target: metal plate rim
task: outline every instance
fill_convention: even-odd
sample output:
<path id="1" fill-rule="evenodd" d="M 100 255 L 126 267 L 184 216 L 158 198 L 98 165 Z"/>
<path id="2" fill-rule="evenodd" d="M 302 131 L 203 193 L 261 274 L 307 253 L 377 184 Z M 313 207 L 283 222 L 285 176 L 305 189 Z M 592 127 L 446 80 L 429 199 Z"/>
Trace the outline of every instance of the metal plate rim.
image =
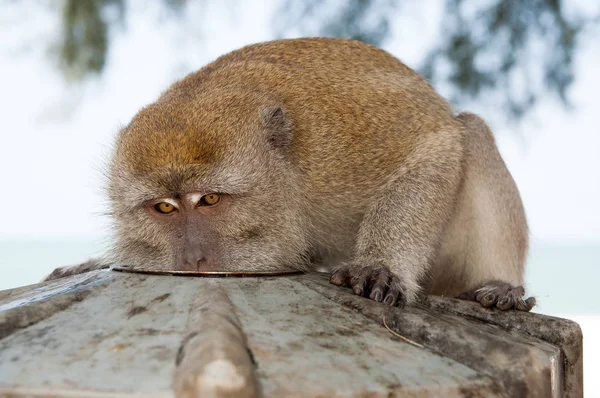
<path id="1" fill-rule="evenodd" d="M 112 271 L 158 275 L 175 276 L 215 277 L 246 277 L 269 276 L 273 276 L 290 275 L 301 274 L 304 272 L 297 270 L 262 271 L 189 271 L 167 270 L 159 270 L 137 269 L 118 266 L 114 266 L 110 268 Z"/>

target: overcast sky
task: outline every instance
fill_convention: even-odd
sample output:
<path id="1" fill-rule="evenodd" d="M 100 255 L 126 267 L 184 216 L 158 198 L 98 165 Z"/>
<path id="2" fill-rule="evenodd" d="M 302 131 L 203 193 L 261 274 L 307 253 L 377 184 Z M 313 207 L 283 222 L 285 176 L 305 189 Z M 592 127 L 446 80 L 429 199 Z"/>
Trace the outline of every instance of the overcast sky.
<path id="1" fill-rule="evenodd" d="M 176 79 L 210 61 L 219 55 L 243 45 L 272 38 L 270 3 L 257 1 L 232 15 L 221 6 L 213 6 L 203 10 L 201 19 L 178 21 L 160 17 L 160 10 L 148 8 L 143 12 L 130 12 L 136 17 L 127 21 L 125 32 L 115 36 L 104 75 L 79 86 L 66 86 L 47 55 L 48 38 L 57 37 L 59 22 L 56 16 L 31 2 L 29 8 L 4 6 L 0 19 L 0 107 L 2 126 L 0 130 L 0 206 L 4 210 L 0 222 L 0 239 L 12 238 L 59 239 L 96 238 L 105 234 L 108 220 L 100 215 L 105 206 L 101 171 L 118 127 L 127 123 L 139 108 L 151 102 Z M 600 100 L 600 49 L 598 36 L 582 41 L 576 62 L 576 80 L 570 94 L 576 109 L 568 113 L 552 100 L 543 101 L 538 110 L 516 132 L 493 117 L 497 109 L 483 108 L 473 109 L 492 122 L 500 149 L 521 191 L 535 241 L 600 241 Z M 397 26 L 394 37 L 384 47 L 410 66 L 416 66 L 424 53 L 425 43 L 435 37 L 440 15 L 423 14 L 423 6 L 402 13 L 413 16 Z M 157 2 L 138 2 L 144 4 L 156 6 Z"/>

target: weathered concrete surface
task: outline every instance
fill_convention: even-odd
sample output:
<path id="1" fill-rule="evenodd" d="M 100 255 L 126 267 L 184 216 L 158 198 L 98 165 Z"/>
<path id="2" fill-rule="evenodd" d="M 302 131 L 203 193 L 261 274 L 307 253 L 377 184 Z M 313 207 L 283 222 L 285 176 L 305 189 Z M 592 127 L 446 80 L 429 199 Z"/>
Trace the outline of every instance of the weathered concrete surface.
<path id="1" fill-rule="evenodd" d="M 422 304 L 402 309 L 389 308 L 328 284 L 327 277 L 319 274 L 272 277 L 236 278 L 204 278 L 146 275 L 108 271 L 97 271 L 0 293 L 0 396 L 170 397 L 215 396 L 316 397 L 345 396 L 391 397 L 396 396 L 467 397 L 582 396 L 581 330 L 571 321 L 518 312 L 504 313 L 480 308 L 474 303 L 431 297 Z M 384 316 L 389 329 L 424 346 L 420 348 L 400 340 L 383 325 Z"/>
<path id="2" fill-rule="evenodd" d="M 500 327 L 515 334 L 525 334 L 560 348 L 562 357 L 564 390 L 568 392 L 567 396 L 583 396 L 583 338 L 582 331 L 578 324 L 569 320 L 547 316 L 542 316 L 532 313 L 515 314 L 515 312 L 489 311 L 482 307 L 460 300 L 439 298 L 431 295 L 422 305 L 426 308 L 441 312 L 452 313 L 468 318 L 483 321 Z"/>

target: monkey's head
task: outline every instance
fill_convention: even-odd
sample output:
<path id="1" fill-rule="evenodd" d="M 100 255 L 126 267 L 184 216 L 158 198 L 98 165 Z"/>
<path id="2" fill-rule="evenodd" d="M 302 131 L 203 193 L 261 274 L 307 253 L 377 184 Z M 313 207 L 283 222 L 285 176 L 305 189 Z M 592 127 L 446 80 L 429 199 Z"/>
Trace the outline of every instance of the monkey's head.
<path id="1" fill-rule="evenodd" d="M 279 101 L 255 93 L 226 91 L 195 93 L 189 90 L 170 89 L 157 102 L 140 111 L 120 133 L 109 170 L 109 194 L 116 238 L 113 261 L 129 267 L 160 270 L 227 271 L 279 270 L 306 266 L 308 231 L 303 215 L 299 176 L 292 148 L 292 120 Z"/>

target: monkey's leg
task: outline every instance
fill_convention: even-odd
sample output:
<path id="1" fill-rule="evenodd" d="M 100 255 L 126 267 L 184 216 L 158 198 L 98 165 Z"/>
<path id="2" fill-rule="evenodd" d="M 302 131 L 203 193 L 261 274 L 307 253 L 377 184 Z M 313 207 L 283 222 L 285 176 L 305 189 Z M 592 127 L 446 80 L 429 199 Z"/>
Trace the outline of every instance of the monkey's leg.
<path id="1" fill-rule="evenodd" d="M 410 303 L 414 302 L 420 289 L 420 283 L 435 259 L 445 226 L 450 218 L 461 177 L 462 139 L 459 131 L 441 131 L 423 137 L 416 150 L 406 159 L 376 198 L 364 216 L 360 226 L 353 260 L 336 268 L 329 281 L 336 285 L 349 285 L 355 294 L 367 297 L 390 305 Z"/>
<path id="2" fill-rule="evenodd" d="M 507 282 L 497 281 L 491 281 L 486 283 L 482 286 L 472 291 L 460 294 L 457 298 L 479 302 L 483 306 L 487 308 L 496 307 L 502 310 L 514 309 L 522 311 L 529 311 L 535 306 L 536 302 L 535 297 L 530 297 L 524 300 L 525 294 L 525 289 L 521 286 L 515 287 Z"/>
<path id="3" fill-rule="evenodd" d="M 528 243 L 527 223 L 518 190 L 497 149 L 492 132 L 481 118 L 473 114 L 462 113 L 456 119 L 464 125 L 466 134 L 465 145 L 464 177 L 452 219 L 446 230 L 436 263 L 431 272 L 430 293 L 473 300 L 486 307 L 495 307 L 502 310 L 515 309 L 529 311 L 535 304 L 535 298 L 525 299 L 523 286 L 524 268 Z"/>

